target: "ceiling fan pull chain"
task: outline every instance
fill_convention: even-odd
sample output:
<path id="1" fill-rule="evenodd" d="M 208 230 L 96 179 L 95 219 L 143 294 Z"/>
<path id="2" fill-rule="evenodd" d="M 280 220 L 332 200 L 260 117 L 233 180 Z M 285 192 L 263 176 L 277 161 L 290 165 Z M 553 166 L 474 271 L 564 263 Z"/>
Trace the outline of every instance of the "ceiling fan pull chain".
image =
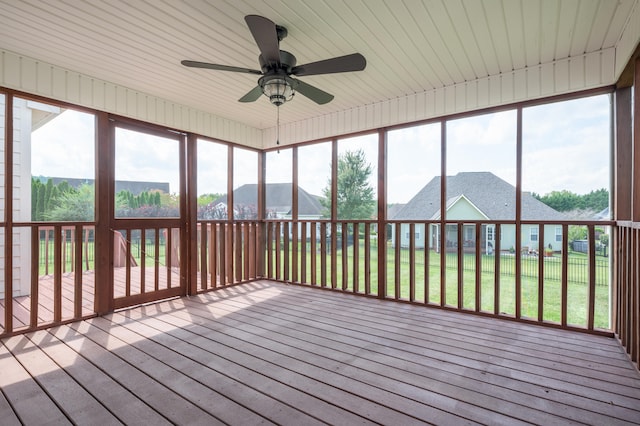
<path id="1" fill-rule="evenodd" d="M 276 139 L 276 145 L 280 145 L 279 137 L 280 131 L 280 115 L 279 110 L 280 106 L 278 104 L 277 109 L 277 120 Z M 280 152 L 279 148 L 277 151 L 278 155 Z"/>

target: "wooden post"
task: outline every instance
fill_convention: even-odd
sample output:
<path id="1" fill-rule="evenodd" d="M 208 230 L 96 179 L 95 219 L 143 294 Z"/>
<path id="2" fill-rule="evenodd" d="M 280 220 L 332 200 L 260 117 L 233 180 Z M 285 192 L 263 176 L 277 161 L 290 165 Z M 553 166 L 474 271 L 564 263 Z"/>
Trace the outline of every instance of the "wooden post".
<path id="1" fill-rule="evenodd" d="M 187 136 L 186 145 L 186 169 L 184 174 L 181 174 L 180 186 L 181 190 L 180 201 L 181 199 L 181 213 L 184 225 L 184 235 L 181 239 L 181 277 L 184 277 L 183 290 L 187 294 L 193 295 L 197 293 L 198 289 L 197 283 L 198 269 L 198 234 L 197 203 L 197 136 L 191 133 Z M 206 244 L 201 244 L 201 250 L 206 253 Z M 206 235 L 206 224 L 200 231 Z M 205 262 L 201 262 L 204 269 L 206 275 L 206 267 Z M 182 198 L 186 198 L 185 202 Z M 200 241 L 206 241 L 206 239 Z"/>
<path id="2" fill-rule="evenodd" d="M 440 121 L 441 131 L 441 165 L 440 188 L 440 221 L 439 225 L 440 231 L 440 305 L 445 307 L 446 303 L 446 219 L 446 198 L 447 194 L 446 189 L 446 133 L 446 122 L 444 119 Z"/>
<path id="3" fill-rule="evenodd" d="M 522 270 L 521 258 L 522 244 L 522 179 L 522 127 L 522 107 L 518 107 L 516 119 L 517 124 L 516 135 L 516 174 L 515 227 L 515 242 L 516 246 L 515 257 L 515 318 L 521 318 L 522 292 L 521 270 Z"/>
<path id="4" fill-rule="evenodd" d="M 298 269 L 299 268 L 298 261 L 299 257 L 298 246 L 299 208 L 298 204 L 299 200 L 298 181 L 298 147 L 292 147 L 292 205 L 291 209 L 292 217 L 291 231 L 292 237 L 291 246 L 292 244 L 291 254 L 291 282 L 299 282 Z"/>
<path id="5" fill-rule="evenodd" d="M 114 310 L 113 293 L 113 278 L 114 234 L 111 230 L 114 212 L 114 183 L 115 133 L 114 128 L 110 125 L 108 113 L 98 112 L 96 116 L 95 168 L 96 172 L 95 197 L 95 232 L 94 236 L 95 258 L 95 292 L 94 309 L 97 314 L 103 315 Z"/>
<path id="6" fill-rule="evenodd" d="M 387 175 L 387 133 L 386 129 L 380 129 L 378 133 L 378 210 L 377 214 L 378 248 L 378 298 L 385 298 L 387 293 L 387 234 L 386 230 L 387 220 L 387 193 L 386 189 Z"/>

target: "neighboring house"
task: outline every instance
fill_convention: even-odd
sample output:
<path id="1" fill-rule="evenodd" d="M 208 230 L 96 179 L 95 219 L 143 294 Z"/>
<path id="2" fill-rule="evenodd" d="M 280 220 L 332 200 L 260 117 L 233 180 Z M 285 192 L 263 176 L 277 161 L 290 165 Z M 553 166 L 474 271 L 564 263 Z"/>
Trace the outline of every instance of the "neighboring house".
<path id="1" fill-rule="evenodd" d="M 276 218 L 291 219 L 292 209 L 292 183 L 272 183 L 265 185 L 265 202 L 268 218 Z M 299 186 L 298 191 L 298 220 L 313 220 L 321 218 L 323 208 L 319 201 L 318 197 L 310 194 Z M 233 197 L 234 207 L 237 211 L 238 206 L 249 207 L 257 211 L 257 204 L 258 184 L 245 184 L 233 190 Z M 227 210 L 227 196 L 225 195 L 211 202 L 216 209 Z"/>
<path id="2" fill-rule="evenodd" d="M 446 221 L 482 220 L 499 221 L 515 221 L 515 187 L 489 172 L 463 172 L 453 176 L 448 176 L 446 182 L 447 186 Z M 395 221 L 412 220 L 436 221 L 441 219 L 440 202 L 440 176 L 434 178 L 424 187 L 399 211 L 389 219 Z M 544 244 L 540 246 L 539 235 L 539 227 L 535 225 L 522 225 L 522 249 L 529 251 L 541 251 L 550 245 L 554 251 L 560 251 L 562 242 L 562 226 L 546 225 L 544 229 Z M 566 216 L 536 199 L 529 193 L 522 193 L 522 220 L 559 221 L 566 220 Z M 422 224 L 415 224 L 415 244 L 417 248 L 424 248 L 426 239 L 428 248 L 440 251 L 440 223 L 429 224 L 428 236 Z M 492 253 L 495 246 L 495 225 L 483 223 L 481 230 L 481 249 L 486 253 Z M 515 224 L 501 225 L 501 238 L 500 245 L 502 250 L 516 249 L 515 234 Z M 447 225 L 445 240 L 449 250 L 456 250 L 458 238 L 458 230 L 456 225 Z M 463 244 L 470 249 L 475 247 L 476 234 L 474 225 L 463 225 Z M 401 246 L 409 247 L 409 225 L 401 224 Z"/>
<path id="3" fill-rule="evenodd" d="M 271 183 L 265 185 L 265 197 L 266 213 L 267 219 L 291 219 L 292 211 L 292 183 Z M 298 186 L 298 218 L 300 221 L 311 220 L 316 220 L 322 217 L 323 208 L 319 201 L 319 197 L 310 194 L 302 188 Z M 238 217 L 240 210 L 257 212 L 257 200 L 258 188 L 257 184 L 246 184 L 239 187 L 233 191 L 234 212 L 234 216 Z M 213 210 L 227 212 L 227 196 L 225 195 L 212 202 Z M 307 235 L 310 236 L 310 224 L 307 224 Z M 301 235 L 301 224 L 298 225 L 298 235 Z M 320 235 L 319 228 L 316 235 Z"/>

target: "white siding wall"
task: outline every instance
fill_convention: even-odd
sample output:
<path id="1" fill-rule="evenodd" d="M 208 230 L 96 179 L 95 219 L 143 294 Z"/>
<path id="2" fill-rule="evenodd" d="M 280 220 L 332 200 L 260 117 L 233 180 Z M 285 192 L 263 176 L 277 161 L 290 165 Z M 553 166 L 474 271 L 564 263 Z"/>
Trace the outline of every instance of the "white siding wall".
<path id="1" fill-rule="evenodd" d="M 32 110 L 29 106 L 27 101 L 14 98 L 13 112 L 14 116 L 13 191 L 13 222 L 22 221 L 27 222 L 31 220 L 31 144 L 32 122 Z M 30 292 L 31 249 L 29 228 L 15 228 L 13 238 L 13 296 L 27 296 Z"/>
<path id="2" fill-rule="evenodd" d="M 31 129 L 31 111 L 27 106 L 27 101 L 15 99 L 13 108 L 14 122 L 13 190 L 14 194 L 13 201 L 14 221 L 31 221 L 31 187 L 30 183 L 31 175 L 30 163 L 31 153 L 30 143 Z M 12 236 L 13 250 L 12 264 L 13 274 L 13 296 L 29 295 L 30 290 L 30 229 L 15 228 Z M 4 271 L 5 264 L 0 262 L 0 280 L 3 281 Z M 4 188 L 0 197 L 2 208 L 2 213 L 4 216 Z M 4 128 L 4 98 L 2 98 L 2 123 Z M 5 291 L 4 284 L 0 288 L 0 298 L 4 297 Z M 4 234 L 0 243 L 4 260 Z M 4 160 L 4 143 L 2 143 L 2 157 Z M 4 176 L 4 163 L 1 169 Z M 4 187 L 4 177 L 1 181 Z"/>
<path id="3" fill-rule="evenodd" d="M 238 122 L 225 119 L 156 97 L 84 75 L 10 52 L 0 50 L 0 86 L 35 94 L 75 104 L 185 131 L 193 132 L 206 136 L 257 148 L 261 147 L 261 131 Z"/>
<path id="4" fill-rule="evenodd" d="M 509 73 L 484 77 L 476 80 L 401 97 L 348 110 L 316 117 L 309 120 L 282 125 L 280 131 L 280 139 L 291 143 L 328 138 L 337 135 L 342 135 L 410 122 L 433 118 L 485 108 L 605 86 L 615 83 L 619 74 L 615 49 L 611 48 L 604 51 L 578 56 L 533 67 L 516 70 Z M 263 131 L 263 144 L 265 148 L 274 146 L 276 138 L 275 127 Z"/>

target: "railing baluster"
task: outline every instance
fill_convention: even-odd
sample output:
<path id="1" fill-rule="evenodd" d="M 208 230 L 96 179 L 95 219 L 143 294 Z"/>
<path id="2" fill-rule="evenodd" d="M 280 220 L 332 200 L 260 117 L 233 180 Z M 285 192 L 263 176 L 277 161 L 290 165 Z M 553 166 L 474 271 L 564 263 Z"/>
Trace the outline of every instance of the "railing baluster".
<path id="1" fill-rule="evenodd" d="M 348 240 L 349 234 L 348 230 L 349 224 L 343 221 L 342 226 L 342 239 L 341 243 L 342 259 L 341 265 L 342 267 L 342 290 L 345 291 L 348 289 L 348 244 Z"/>
<path id="2" fill-rule="evenodd" d="M 226 281 L 227 284 L 233 284 L 234 280 L 235 280 L 234 275 L 234 225 L 232 221 L 226 225 L 227 246 L 226 244 L 226 263 L 227 261 L 226 270 L 227 274 Z"/>
<path id="3" fill-rule="evenodd" d="M 235 225 L 235 282 L 238 282 L 242 281 L 243 273 L 243 237 L 242 232 L 243 230 L 242 223 L 237 222 Z"/>
<path id="4" fill-rule="evenodd" d="M 154 230 L 154 290 L 157 291 L 159 290 L 159 282 L 160 260 L 160 228 L 156 227 Z"/>
<path id="5" fill-rule="evenodd" d="M 355 294 L 360 292 L 359 279 L 359 266 L 360 268 L 359 259 L 359 223 L 355 222 L 353 225 L 353 279 L 353 285 L 352 290 Z"/>
<path id="6" fill-rule="evenodd" d="M 364 284 L 365 288 L 364 292 L 368 295 L 371 294 L 371 224 L 366 223 L 364 227 L 365 231 L 364 238 L 364 244 L 363 248 L 364 252 Z"/>
<path id="7" fill-rule="evenodd" d="M 283 279 L 286 281 L 290 281 L 290 247 L 289 222 L 285 222 L 281 225 L 283 225 L 283 244 L 284 248 L 283 253 L 284 258 L 283 267 Z"/>
<path id="8" fill-rule="evenodd" d="M 478 224 L 475 224 L 475 311 L 479 313 L 481 309 L 482 291 L 481 281 L 482 279 L 482 251 L 483 249 L 480 244 L 482 239 L 482 225 Z"/>
<path id="9" fill-rule="evenodd" d="M 60 322 L 62 317 L 62 228 L 59 224 L 54 227 L 54 322 Z"/>
<path id="10" fill-rule="evenodd" d="M 423 260 L 424 264 L 423 268 L 424 274 L 423 282 L 424 292 L 424 303 L 430 303 L 430 257 L 429 238 L 429 234 L 430 224 L 424 222 L 423 229 L 424 242 L 423 245 Z"/>
<path id="11" fill-rule="evenodd" d="M 409 300 L 413 302 L 416 300 L 416 284 L 415 279 L 416 275 L 415 260 L 415 223 L 411 223 L 409 227 L 410 240 L 409 241 Z"/>
<path id="12" fill-rule="evenodd" d="M 317 235 L 317 222 L 310 222 L 310 230 L 311 234 L 310 241 L 310 253 L 311 285 L 317 285 L 317 258 L 318 254 Z"/>
<path id="13" fill-rule="evenodd" d="M 218 246 L 217 231 L 220 224 L 216 223 L 211 223 L 208 228 L 210 232 L 209 237 L 208 249 L 209 255 L 209 259 L 211 286 L 214 289 L 218 287 L 218 256 L 219 258 Z M 204 289 L 207 288 L 205 283 Z M 205 281 L 206 284 L 206 278 Z"/>
<path id="14" fill-rule="evenodd" d="M 247 223 L 247 228 L 246 228 L 248 243 L 248 247 L 246 253 L 248 261 L 246 261 L 245 272 L 246 270 L 247 275 L 246 279 L 251 279 L 256 278 L 256 261 L 257 225 L 254 221 L 253 223 Z"/>
<path id="15" fill-rule="evenodd" d="M 271 222 L 266 223 L 267 229 L 267 274 L 268 278 L 274 278 L 273 267 L 273 256 L 274 252 L 273 247 L 273 228 L 274 224 Z"/>
<path id="16" fill-rule="evenodd" d="M 45 275 L 49 275 L 49 252 L 50 240 L 49 236 L 50 234 L 50 230 L 55 232 L 52 228 L 48 227 L 42 227 L 45 231 Z"/>
<path id="17" fill-rule="evenodd" d="M 457 262 L 458 268 L 457 281 L 457 309 L 463 309 L 464 283 L 464 263 L 463 242 L 464 224 L 460 222 L 456 223 L 457 229 Z"/>
<path id="18" fill-rule="evenodd" d="M 225 286 L 227 283 L 227 276 L 226 272 L 227 264 L 227 257 L 228 255 L 226 245 L 227 238 L 226 236 L 228 223 L 220 223 L 219 241 L 220 253 L 219 257 L 220 267 L 219 277 L 219 282 L 220 286 Z"/>
<path id="19" fill-rule="evenodd" d="M 73 301 L 74 309 L 74 318 L 80 318 L 82 314 L 83 282 L 82 259 L 83 229 L 83 225 L 76 225 L 74 232 L 75 253 L 74 258 L 75 271 L 74 278 L 74 297 Z"/>
<path id="20" fill-rule="evenodd" d="M 588 269 L 589 270 L 588 277 L 588 297 L 587 301 L 588 305 L 587 322 L 587 327 L 590 331 L 594 329 L 595 303 L 596 268 L 595 235 L 595 225 L 588 225 L 588 260 L 589 264 Z"/>
<path id="21" fill-rule="evenodd" d="M 326 223 L 321 223 L 320 234 L 321 242 L 320 240 L 321 252 L 321 257 L 320 261 L 321 265 L 321 286 L 326 288 L 327 284 L 327 276 L 326 271 L 327 267 L 326 260 L 326 250 L 327 252 L 326 241 L 327 236 L 326 227 Z"/>
<path id="22" fill-rule="evenodd" d="M 401 296 L 401 255 L 401 232 L 402 224 L 398 223 L 395 228 L 394 237 L 394 299 L 399 300 Z"/>
<path id="23" fill-rule="evenodd" d="M 31 265 L 30 302 L 30 327 L 33 328 L 37 327 L 38 323 L 39 303 L 39 247 L 40 231 L 38 226 L 31 226 Z"/>
<path id="24" fill-rule="evenodd" d="M 544 265 L 545 263 L 544 250 L 545 234 L 545 226 L 540 224 L 539 229 L 539 236 L 540 246 L 538 252 L 538 278 L 537 282 L 538 288 L 538 293 L 537 320 L 540 322 L 544 320 L 544 277 L 545 269 Z"/>
<path id="25" fill-rule="evenodd" d="M 331 252 L 330 256 L 331 272 L 331 288 L 336 290 L 337 286 L 337 225 L 334 221 L 331 224 Z"/>
<path id="26" fill-rule="evenodd" d="M 205 223 L 196 225 L 200 232 L 200 254 L 199 258 L 200 264 L 200 290 L 207 290 L 208 267 L 207 256 L 208 249 L 207 245 L 208 239 L 208 229 L 209 225 Z"/>
<path id="27" fill-rule="evenodd" d="M 299 278 L 298 270 L 299 266 L 299 262 L 298 261 L 299 257 L 298 246 L 298 232 L 299 222 L 293 222 L 291 225 L 291 235 L 292 233 L 291 242 L 292 247 L 291 252 L 291 282 L 298 282 Z"/>
<path id="28" fill-rule="evenodd" d="M 146 251 L 146 228 L 142 228 L 140 231 L 140 293 L 143 294 L 146 292 L 146 256 L 147 258 Z"/>
<path id="29" fill-rule="evenodd" d="M 125 295 L 130 297 L 131 293 L 131 234 L 131 230 L 125 230 L 125 236 L 124 234 L 125 242 L 125 252 L 126 250 L 125 257 Z"/>
<path id="30" fill-rule="evenodd" d="M 502 258 L 501 253 L 501 224 L 496 224 L 495 229 L 495 236 L 494 241 L 495 247 L 494 270 L 494 315 L 499 315 L 501 311 L 500 306 L 500 288 L 501 262 Z"/>
<path id="31" fill-rule="evenodd" d="M 281 239 L 281 223 L 276 221 L 275 226 L 275 230 L 274 235 L 276 243 L 275 244 L 275 272 L 276 270 L 275 276 L 276 280 L 281 280 L 281 252 L 282 248 Z"/>
<path id="32" fill-rule="evenodd" d="M 307 271 L 306 263 L 307 261 L 307 227 L 310 222 L 302 222 L 301 225 L 300 248 L 299 246 L 300 256 L 300 268 L 301 266 L 300 275 L 300 283 L 306 283 L 307 281 L 306 277 L 307 277 L 306 271 Z"/>

